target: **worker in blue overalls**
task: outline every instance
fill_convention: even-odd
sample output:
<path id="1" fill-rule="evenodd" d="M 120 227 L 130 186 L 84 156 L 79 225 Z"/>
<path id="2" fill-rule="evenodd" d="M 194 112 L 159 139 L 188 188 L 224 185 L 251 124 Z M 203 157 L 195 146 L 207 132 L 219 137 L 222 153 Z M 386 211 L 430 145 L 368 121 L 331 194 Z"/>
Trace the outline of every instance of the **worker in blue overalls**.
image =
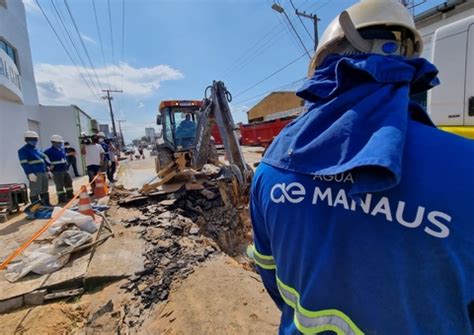
<path id="1" fill-rule="evenodd" d="M 56 191 L 58 199 L 58 203 L 65 203 L 69 200 L 73 198 L 73 188 L 72 179 L 68 171 L 68 166 L 65 151 L 63 147 L 64 141 L 61 135 L 52 135 L 51 140 L 52 146 L 44 152 L 48 157 L 51 164 L 51 171 L 53 175 L 53 180 L 56 187 Z"/>
<path id="2" fill-rule="evenodd" d="M 435 127 L 422 107 L 411 100 L 410 95 L 425 92 L 439 83 L 436 67 L 420 57 L 423 41 L 408 10 L 397 0 L 362 0 L 342 13 L 329 25 L 311 62 L 309 77 L 297 95 L 306 100 L 307 111 L 287 126 L 270 146 L 256 172 L 251 191 L 251 215 L 254 232 L 254 246 L 248 253 L 254 258 L 266 289 L 282 312 L 279 334 L 312 334 L 329 332 L 340 334 L 472 334 L 474 330 L 474 141 L 441 131 Z"/>
<path id="3" fill-rule="evenodd" d="M 18 150 L 18 154 L 21 165 L 29 181 L 30 195 L 30 201 L 33 203 L 41 200 L 43 205 L 50 206 L 48 187 L 48 170 L 49 160 L 47 156 L 37 148 L 39 137 L 37 133 L 33 131 L 26 131 L 24 135 L 24 139 L 26 143 L 23 147 Z"/>

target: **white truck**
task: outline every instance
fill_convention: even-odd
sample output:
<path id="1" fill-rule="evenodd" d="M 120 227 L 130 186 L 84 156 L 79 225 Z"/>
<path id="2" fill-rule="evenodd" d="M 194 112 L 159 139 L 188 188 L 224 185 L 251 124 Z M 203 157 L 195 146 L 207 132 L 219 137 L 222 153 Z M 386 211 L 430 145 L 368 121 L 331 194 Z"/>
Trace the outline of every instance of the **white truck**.
<path id="1" fill-rule="evenodd" d="M 436 125 L 442 129 L 474 140 L 474 14 L 464 18 L 440 27 L 435 30 L 431 43 L 431 61 L 438 67 L 441 85 L 429 91 L 426 102 L 428 112 Z"/>

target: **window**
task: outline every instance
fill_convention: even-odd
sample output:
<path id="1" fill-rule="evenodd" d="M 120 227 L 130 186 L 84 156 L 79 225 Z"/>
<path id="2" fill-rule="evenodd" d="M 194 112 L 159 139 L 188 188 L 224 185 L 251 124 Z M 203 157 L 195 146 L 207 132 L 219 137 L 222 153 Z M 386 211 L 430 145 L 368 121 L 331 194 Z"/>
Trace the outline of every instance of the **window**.
<path id="1" fill-rule="evenodd" d="M 196 129 L 195 114 L 189 112 L 185 110 L 176 110 L 173 114 L 175 122 L 175 133 L 176 145 L 182 147 L 183 149 L 187 149 L 193 146 L 194 142 L 195 135 Z"/>
<path id="2" fill-rule="evenodd" d="M 19 69 L 19 65 L 17 59 L 17 53 L 14 47 L 6 41 L 5 40 L 0 38 L 0 49 L 4 50 L 7 55 L 12 59 Z M 3 0 L 0 0 L 0 5 L 1 3 L 1 1 Z"/>
<path id="3" fill-rule="evenodd" d="M 167 110 L 164 114 L 164 120 L 163 124 L 164 132 L 164 139 L 174 145 L 173 130 L 174 125 L 172 125 L 172 123 L 169 110 Z"/>

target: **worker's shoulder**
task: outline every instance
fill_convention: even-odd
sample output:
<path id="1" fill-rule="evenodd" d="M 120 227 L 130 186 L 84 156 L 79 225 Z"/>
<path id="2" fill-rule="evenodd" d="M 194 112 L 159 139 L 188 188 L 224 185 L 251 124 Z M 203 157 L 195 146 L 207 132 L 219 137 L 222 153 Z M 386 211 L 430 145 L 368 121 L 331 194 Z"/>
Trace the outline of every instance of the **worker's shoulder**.
<path id="1" fill-rule="evenodd" d="M 18 153 L 29 153 L 33 152 L 38 149 L 32 147 L 27 144 L 23 145 L 20 149 L 19 147 Z"/>
<path id="2" fill-rule="evenodd" d="M 51 147 L 47 149 L 43 152 L 48 155 L 53 153 L 53 147 Z"/>
<path id="3" fill-rule="evenodd" d="M 440 160 L 447 159 L 452 159 L 450 164 L 466 164 L 468 159 L 474 164 L 474 141 L 451 133 L 446 132 L 437 128 L 416 122 L 409 122 L 406 143 L 407 148 L 420 159 L 426 158 L 426 156 L 434 156 Z"/>
<path id="4" fill-rule="evenodd" d="M 428 126 L 414 122 L 410 122 L 407 135 L 403 165 L 403 175 L 412 177 L 404 180 L 411 180 L 415 179 L 422 184 L 424 183 L 432 185 L 435 180 L 437 185 L 451 188 L 455 186 L 465 189 L 474 188 L 474 178 L 472 178 L 472 171 L 474 164 L 474 141 Z"/>

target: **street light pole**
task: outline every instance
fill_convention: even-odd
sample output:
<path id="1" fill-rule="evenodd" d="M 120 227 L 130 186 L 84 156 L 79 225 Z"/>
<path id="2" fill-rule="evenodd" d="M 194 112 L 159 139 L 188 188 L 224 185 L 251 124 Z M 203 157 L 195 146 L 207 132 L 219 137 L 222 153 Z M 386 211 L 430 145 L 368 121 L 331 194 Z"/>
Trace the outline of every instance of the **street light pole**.
<path id="1" fill-rule="evenodd" d="M 273 3 L 271 7 L 274 10 L 279 13 L 284 15 L 288 22 L 291 28 L 295 34 L 298 39 L 299 42 L 305 51 L 310 60 L 311 58 L 311 56 L 306 48 L 306 47 L 298 33 L 298 32 L 292 23 L 284 8 L 278 4 L 277 3 Z"/>
<path id="2" fill-rule="evenodd" d="M 318 35 L 318 21 L 320 21 L 320 20 L 316 14 L 307 14 L 305 11 L 301 12 L 296 9 L 295 12 L 296 15 L 303 17 L 308 18 L 313 20 L 314 30 L 314 51 L 316 51 L 319 42 Z"/>

